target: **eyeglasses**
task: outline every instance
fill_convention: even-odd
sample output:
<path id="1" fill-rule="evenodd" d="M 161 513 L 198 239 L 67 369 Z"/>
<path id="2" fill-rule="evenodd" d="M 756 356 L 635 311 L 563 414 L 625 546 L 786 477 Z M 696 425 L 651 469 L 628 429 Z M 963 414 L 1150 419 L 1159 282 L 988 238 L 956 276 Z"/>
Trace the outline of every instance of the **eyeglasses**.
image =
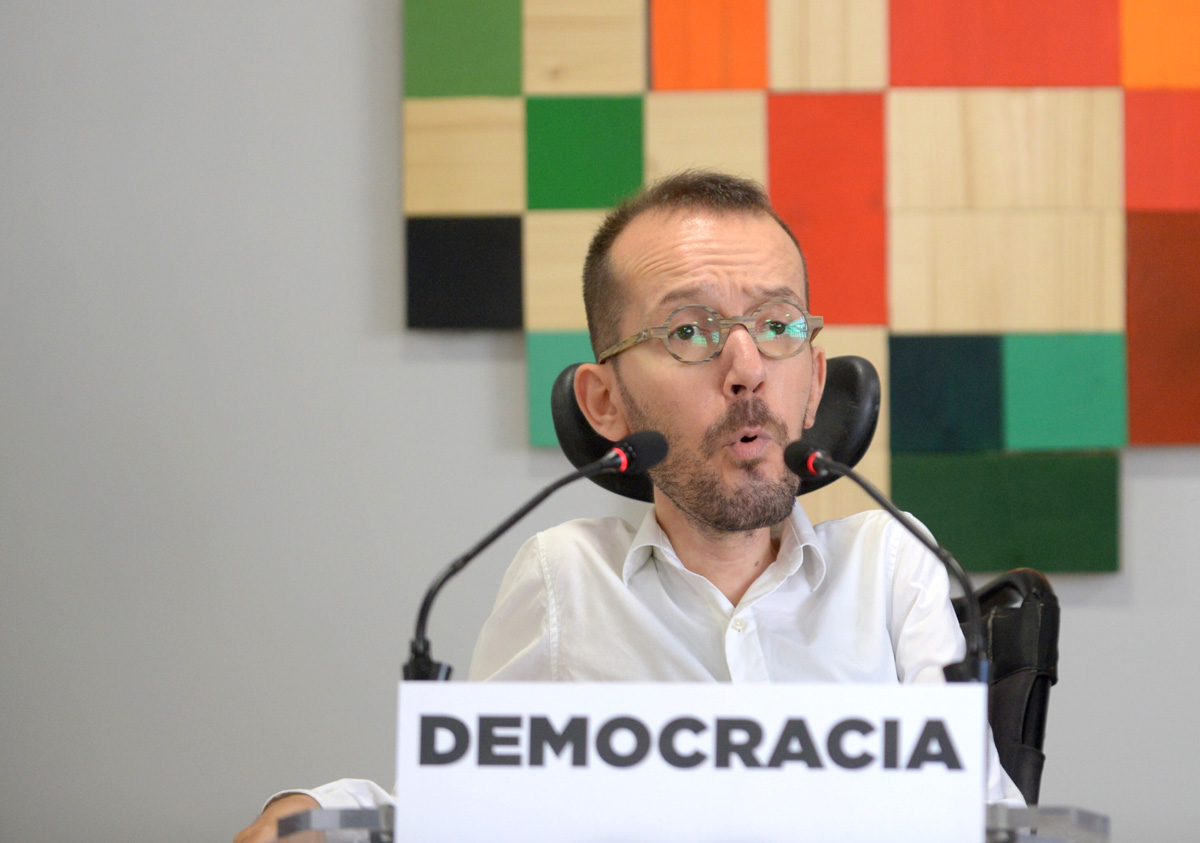
<path id="1" fill-rule="evenodd" d="M 686 305 L 673 311 L 662 326 L 647 328 L 603 351 L 598 357 L 599 364 L 651 338 L 659 338 L 673 357 L 683 363 L 696 364 L 707 362 L 720 354 L 732 328 L 738 325 L 744 325 L 762 355 L 776 359 L 783 359 L 797 355 L 814 339 L 823 326 L 823 317 L 806 314 L 799 304 L 786 298 L 767 301 L 748 316 L 725 318 L 709 307 L 698 305 Z"/>

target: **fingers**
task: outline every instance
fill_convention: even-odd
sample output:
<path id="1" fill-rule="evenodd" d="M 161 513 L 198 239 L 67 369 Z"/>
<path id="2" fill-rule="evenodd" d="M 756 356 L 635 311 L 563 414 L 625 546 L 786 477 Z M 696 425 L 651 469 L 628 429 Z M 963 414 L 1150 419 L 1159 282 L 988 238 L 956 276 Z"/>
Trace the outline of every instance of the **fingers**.
<path id="1" fill-rule="evenodd" d="M 258 818 L 234 837 L 233 843 L 277 843 L 277 825 L 280 818 L 319 808 L 320 804 L 313 798 L 305 794 L 288 794 L 269 803 Z"/>

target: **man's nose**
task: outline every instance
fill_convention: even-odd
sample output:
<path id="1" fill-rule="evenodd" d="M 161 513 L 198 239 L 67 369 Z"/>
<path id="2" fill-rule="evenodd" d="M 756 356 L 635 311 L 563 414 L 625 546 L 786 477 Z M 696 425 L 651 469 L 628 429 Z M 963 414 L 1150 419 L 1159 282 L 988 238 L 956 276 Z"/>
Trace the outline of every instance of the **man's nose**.
<path id="1" fill-rule="evenodd" d="M 726 365 L 724 391 L 730 397 L 736 397 L 746 393 L 753 394 L 761 385 L 765 377 L 766 369 L 764 359 L 747 328 L 743 325 L 738 325 L 732 328 L 719 358 Z"/>

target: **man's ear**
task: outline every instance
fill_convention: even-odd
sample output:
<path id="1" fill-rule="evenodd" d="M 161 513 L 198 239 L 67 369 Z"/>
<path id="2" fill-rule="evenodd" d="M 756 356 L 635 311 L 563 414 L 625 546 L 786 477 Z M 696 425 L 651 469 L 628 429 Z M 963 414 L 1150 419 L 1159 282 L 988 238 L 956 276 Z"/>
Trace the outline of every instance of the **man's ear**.
<path id="1" fill-rule="evenodd" d="M 814 425 L 817 410 L 824 390 L 827 370 L 825 350 L 820 347 L 812 346 L 812 355 L 813 369 L 808 406 L 804 423 L 804 429 L 810 428 Z"/>
<path id="2" fill-rule="evenodd" d="M 625 418 L 624 411 L 618 400 L 615 373 L 611 364 L 582 363 L 577 369 L 574 378 L 574 388 L 576 400 L 587 421 L 597 433 L 611 441 L 618 441 L 627 437 L 631 430 Z"/>

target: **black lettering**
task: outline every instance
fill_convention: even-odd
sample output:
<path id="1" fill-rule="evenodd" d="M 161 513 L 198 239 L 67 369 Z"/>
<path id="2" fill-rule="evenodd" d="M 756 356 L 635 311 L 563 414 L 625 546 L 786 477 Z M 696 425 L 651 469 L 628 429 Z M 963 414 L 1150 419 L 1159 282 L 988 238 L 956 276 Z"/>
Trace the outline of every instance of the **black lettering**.
<path id="1" fill-rule="evenodd" d="M 606 722 L 600 729 L 596 737 L 596 749 L 601 759 L 611 766 L 620 767 L 627 767 L 635 765 L 644 759 L 650 750 L 651 742 L 649 731 L 642 722 L 632 717 L 618 716 Z M 620 755 L 612 746 L 613 735 L 620 730 L 626 730 L 633 735 L 635 742 L 634 750 L 626 755 Z"/>
<path id="2" fill-rule="evenodd" d="M 899 721 L 890 719 L 884 719 L 884 758 L 883 765 L 884 769 L 899 769 Z"/>
<path id="3" fill-rule="evenodd" d="M 587 738 L 587 719 L 583 717 L 574 717 L 569 720 L 561 733 L 556 731 L 549 718 L 537 716 L 530 719 L 530 752 L 529 762 L 531 766 L 544 766 L 544 753 L 547 746 L 560 758 L 565 748 L 571 746 L 573 766 L 586 766 Z"/>
<path id="4" fill-rule="evenodd" d="M 491 766 L 496 765 L 519 766 L 521 762 L 520 754 L 496 753 L 496 747 L 515 746 L 519 744 L 519 736 L 515 734 L 497 734 L 498 729 L 520 728 L 522 718 L 515 716 L 479 716 L 479 731 L 478 762 L 480 766 Z"/>
<path id="5" fill-rule="evenodd" d="M 419 765 L 442 765 L 452 763 L 462 758 L 469 749 L 470 737 L 466 724 L 456 718 L 448 716 L 421 715 Z M 452 745 L 446 752 L 438 752 L 437 747 L 437 733 L 439 729 L 449 732 L 453 739 Z"/>
<path id="6" fill-rule="evenodd" d="M 703 722 L 695 718 L 689 717 L 680 717 L 669 722 L 663 729 L 659 737 L 659 751 L 665 761 L 672 766 L 682 768 L 689 768 L 694 767 L 704 762 L 707 756 L 699 751 L 686 755 L 680 754 L 673 743 L 677 733 L 684 730 L 690 731 L 698 735 L 707 728 Z"/>
<path id="7" fill-rule="evenodd" d="M 761 725 L 754 720 L 735 718 L 717 718 L 716 726 L 715 766 L 719 768 L 730 767 L 730 755 L 737 755 L 748 769 L 762 766 L 753 752 L 762 740 L 763 732 Z M 739 741 L 734 740 L 735 733 L 739 733 L 745 737 Z"/>
<path id="8" fill-rule="evenodd" d="M 940 719 L 933 719 L 926 722 L 907 765 L 907 769 L 919 769 L 924 763 L 942 762 L 950 770 L 962 770 L 962 765 L 944 722 Z M 937 747 L 936 752 L 931 748 L 935 743 Z"/>
<path id="9" fill-rule="evenodd" d="M 874 731 L 874 726 L 865 720 L 852 718 L 837 723 L 830 731 L 827 741 L 827 750 L 832 761 L 839 766 L 848 769 L 858 769 L 869 765 L 875 758 L 871 753 L 864 752 L 856 756 L 848 755 L 843 748 L 842 743 L 844 736 L 849 732 L 856 732 L 866 736 Z"/>
<path id="10" fill-rule="evenodd" d="M 823 768 L 823 763 L 804 719 L 787 719 L 767 766 L 774 768 L 781 767 L 786 761 L 802 761 L 811 768 Z"/>

